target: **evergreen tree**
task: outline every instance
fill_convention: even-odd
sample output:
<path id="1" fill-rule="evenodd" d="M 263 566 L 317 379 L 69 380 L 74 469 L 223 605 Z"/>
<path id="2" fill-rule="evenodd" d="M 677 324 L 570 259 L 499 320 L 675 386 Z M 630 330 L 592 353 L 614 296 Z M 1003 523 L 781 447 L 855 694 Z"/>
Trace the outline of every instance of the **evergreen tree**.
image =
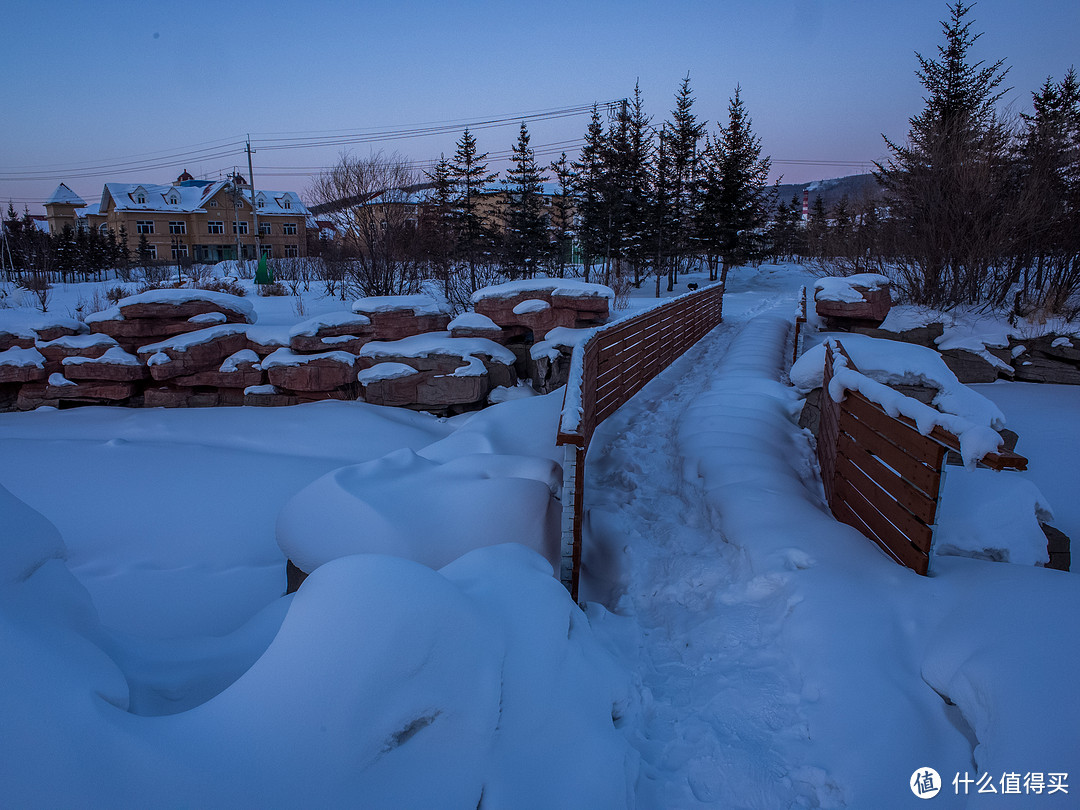
<path id="1" fill-rule="evenodd" d="M 665 272 L 671 252 L 671 241 L 674 230 L 673 225 L 674 215 L 672 201 L 674 196 L 673 175 L 671 168 L 671 137 L 665 125 L 659 133 L 657 139 L 657 146 L 652 164 L 652 191 L 648 213 L 648 240 L 652 253 L 655 276 L 655 294 L 658 299 L 661 294 L 661 279 Z"/>
<path id="2" fill-rule="evenodd" d="M 668 128 L 670 135 L 669 139 L 672 195 L 671 202 L 672 232 L 670 240 L 674 261 L 670 266 L 667 290 L 672 291 L 677 280 L 680 260 L 689 253 L 696 214 L 698 183 L 699 144 L 704 134 L 707 121 L 698 122 L 693 111 L 693 99 L 689 74 L 684 79 L 676 96 L 676 105 Z"/>
<path id="3" fill-rule="evenodd" d="M 948 8 L 951 17 L 941 25 L 945 38 L 935 59 L 916 54 L 919 66 L 916 73 L 926 91 L 924 111 L 911 119 L 907 142 L 901 145 L 885 138 L 891 157 L 886 165 L 878 164 L 876 176 L 889 193 L 891 214 L 902 235 L 900 270 L 908 293 L 915 302 L 938 307 L 977 301 L 989 280 L 992 262 L 1005 253 L 1008 239 L 1007 134 L 996 114 L 996 105 L 1004 91 L 998 91 L 1006 73 L 1001 59 L 989 65 L 971 59 L 971 49 L 980 35 L 973 34 L 967 16 L 971 8 L 959 0 Z"/>
<path id="4" fill-rule="evenodd" d="M 581 245 L 585 280 L 589 281 L 592 265 L 596 258 L 605 255 L 608 214 L 607 200 L 610 196 L 610 181 L 606 154 L 608 149 L 606 134 L 598 108 L 594 105 L 579 161 L 572 165 L 578 176 L 578 211 L 580 223 L 578 237 Z"/>
<path id="5" fill-rule="evenodd" d="M 125 225 L 121 223 L 117 247 L 117 260 L 115 265 L 120 272 L 120 277 L 125 280 L 129 280 L 130 272 L 131 254 L 128 240 L 128 236 Z"/>
<path id="6" fill-rule="evenodd" d="M 459 250 L 469 269 L 470 275 L 470 293 L 477 289 L 477 265 L 487 257 L 490 240 L 490 234 L 481 214 L 480 201 L 485 187 L 499 177 L 497 172 L 488 172 L 486 161 L 488 153 L 478 154 L 476 141 L 467 127 L 458 143 L 451 169 L 451 177 L 456 191 L 453 202 L 453 209 Z"/>
<path id="7" fill-rule="evenodd" d="M 541 174 L 530 144 L 530 138 L 526 125 L 522 121 L 517 142 L 512 148 L 511 166 L 504 181 L 507 195 L 507 201 L 504 214 L 505 232 L 504 255 L 512 276 L 532 277 L 538 264 L 545 258 L 548 249 L 547 230 L 543 212 L 542 184 L 547 178 Z"/>
<path id="8" fill-rule="evenodd" d="M 612 138 L 611 159 L 613 173 L 620 191 L 616 216 L 620 257 L 625 257 L 633 265 L 635 286 L 641 283 L 641 271 L 651 253 L 646 223 L 648 215 L 650 183 L 650 165 L 653 147 L 650 135 L 650 117 L 646 115 L 639 86 L 636 82 L 632 99 L 620 106 L 615 129 L 619 137 Z"/>
<path id="9" fill-rule="evenodd" d="M 145 233 L 141 233 L 139 237 L 137 249 L 137 253 L 138 261 L 141 267 L 145 268 L 149 266 L 151 261 L 151 256 L 150 247 Z"/>
<path id="10" fill-rule="evenodd" d="M 454 211 L 455 186 L 452 165 L 442 153 L 432 172 L 426 175 L 433 185 L 424 208 L 424 239 L 425 253 L 437 279 L 442 282 L 447 299 L 451 301 L 451 269 L 456 250 Z"/>
<path id="11" fill-rule="evenodd" d="M 772 201 L 767 182 L 770 169 L 770 158 L 761 156 L 761 140 L 753 134 L 750 119 L 741 98 L 741 88 L 737 86 L 733 98 L 729 99 L 728 122 L 706 154 L 700 189 L 701 206 L 697 218 L 698 240 L 710 258 L 710 280 L 717 280 L 717 262 L 723 263 L 719 278 L 724 281 L 730 267 L 756 259 L 761 242 L 760 230 L 765 226 Z"/>
<path id="12" fill-rule="evenodd" d="M 549 164 L 549 170 L 553 172 L 558 185 L 558 190 L 552 199 L 551 226 L 553 248 L 552 253 L 552 263 L 560 278 L 564 276 L 566 266 L 572 259 L 574 227 L 573 218 L 577 176 L 564 151 L 558 160 Z"/>

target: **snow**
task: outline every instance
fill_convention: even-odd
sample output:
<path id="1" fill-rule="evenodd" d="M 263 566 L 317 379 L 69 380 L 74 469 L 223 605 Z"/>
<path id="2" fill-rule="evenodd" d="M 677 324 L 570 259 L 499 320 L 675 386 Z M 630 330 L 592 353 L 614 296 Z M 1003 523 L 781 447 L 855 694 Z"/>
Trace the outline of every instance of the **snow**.
<path id="1" fill-rule="evenodd" d="M 63 183 L 61 183 L 43 205 L 55 204 L 55 203 L 79 206 L 85 206 L 86 204 L 84 200 Z"/>
<path id="2" fill-rule="evenodd" d="M 1059 337 L 1052 341 L 1051 346 L 1055 348 L 1061 347 L 1065 347 L 1072 348 L 1074 345 L 1072 341 L 1067 337 Z"/>
<path id="3" fill-rule="evenodd" d="M 356 362 L 356 355 L 341 351 L 334 351 L 310 354 L 298 354 L 284 347 L 276 350 L 261 361 L 262 368 L 268 370 L 275 367 L 292 366 L 300 366 L 321 360 L 331 360 L 353 366 Z"/>
<path id="4" fill-rule="evenodd" d="M 1048 560 L 1047 539 L 1039 524 L 1055 522 L 1050 505 L 1035 484 L 1022 476 L 982 469 L 963 471 L 946 468 L 944 489 L 934 535 L 934 554 L 945 556 L 964 556 L 1027 565 L 1045 564 Z"/>
<path id="5" fill-rule="evenodd" d="M 227 323 L 227 316 L 219 312 L 212 312 L 193 316 L 187 319 L 189 323 L 212 325 Z"/>
<path id="6" fill-rule="evenodd" d="M 334 312 L 329 312 L 314 316 L 297 324 L 289 330 L 288 337 L 312 337 L 325 328 L 345 326 L 354 326 L 358 328 L 370 326 L 371 320 L 367 316 L 342 310 Z"/>
<path id="7" fill-rule="evenodd" d="M 429 332 L 393 341 L 373 341 L 366 344 L 361 348 L 359 356 L 374 359 L 389 357 L 407 357 L 420 358 L 435 355 L 447 355 L 465 358 L 471 355 L 486 357 L 507 365 L 512 365 L 515 360 L 514 352 L 488 338 L 464 337 L 453 338 L 449 332 Z"/>
<path id="8" fill-rule="evenodd" d="M 64 336 L 51 341 L 37 343 L 37 348 L 42 349 L 55 347 L 76 350 L 83 350 L 95 348 L 102 346 L 117 347 L 118 345 L 112 337 L 104 334 L 81 334 L 72 336 Z"/>
<path id="9" fill-rule="evenodd" d="M 538 392 L 534 389 L 530 383 L 526 381 L 520 381 L 514 386 L 499 386 L 492 389 L 488 396 L 488 404 L 492 405 L 519 399 L 529 398 L 539 396 Z"/>
<path id="10" fill-rule="evenodd" d="M 229 373 L 238 371 L 241 364 L 252 364 L 252 368 L 260 368 L 259 364 L 260 362 L 259 357 L 253 350 L 247 349 L 236 352 L 225 359 L 218 370 L 223 373 Z"/>
<path id="11" fill-rule="evenodd" d="M 946 780 L 944 806 L 983 806 L 951 796 L 953 773 L 1068 772 L 1077 759 L 1075 673 L 1080 663 L 1080 588 L 1076 574 L 936 554 L 930 578 L 903 569 L 825 509 L 809 436 L 795 426 L 801 395 L 785 383 L 793 302 L 809 275 L 795 265 L 732 269 L 722 324 L 598 428 L 586 463 L 584 612 L 572 604 L 536 547 L 546 548 L 562 453 L 554 444 L 563 393 L 517 399 L 450 419 L 358 402 L 327 402 L 284 408 L 133 409 L 97 407 L 0 414 L 0 642 L 1 790 L 11 807 L 823 807 L 911 807 L 908 780 L 917 766 L 934 766 Z M 1009 418 L 1031 463 L 1026 473 L 947 472 L 939 540 L 955 530 L 973 540 L 962 553 L 1035 551 L 1034 525 L 1049 500 L 1059 529 L 1080 537 L 1077 387 L 998 383 L 975 388 Z M 284 596 L 284 554 L 276 542 L 279 514 L 300 550 L 327 557 L 294 595 Z M 286 332 L 297 320 L 288 299 L 253 301 L 262 321 Z M 1074 796 L 1058 794 L 1016 804 L 1069 808 Z M 937 373 L 919 360 L 903 372 L 935 380 Z M 340 309 L 340 301 L 314 300 L 314 311 Z M 390 545 L 389 553 L 349 552 Z"/>
<path id="12" fill-rule="evenodd" d="M 889 279 L 883 275 L 870 273 L 864 273 L 842 277 L 824 277 L 817 280 L 814 286 L 814 300 L 845 302 L 858 302 L 864 299 L 863 294 L 855 289 L 856 285 L 872 291 L 891 284 Z"/>
<path id="13" fill-rule="evenodd" d="M 383 362 L 362 370 L 358 374 L 358 381 L 365 385 L 380 381 L 396 379 L 412 376 L 418 373 L 416 369 L 403 363 L 389 362 Z"/>
<path id="14" fill-rule="evenodd" d="M 555 327 L 547 332 L 544 340 L 535 342 L 530 351 L 531 357 L 535 360 L 545 357 L 555 359 L 563 349 L 572 352 L 577 346 L 582 345 L 596 332 L 595 328 L 577 329 L 566 327 Z"/>
<path id="15" fill-rule="evenodd" d="M 500 332 L 501 328 L 492 320 L 488 316 L 475 312 L 469 311 L 461 313 L 457 316 L 449 323 L 448 328 L 451 332 L 457 329 L 468 329 L 482 331 Z"/>
<path id="16" fill-rule="evenodd" d="M 37 332 L 58 327 L 81 334 L 89 332 L 87 325 L 77 319 L 60 315 L 55 312 L 44 313 L 25 308 L 14 309 L 0 309 L 0 330 L 14 334 L 21 337 L 33 339 L 37 337 Z"/>
<path id="17" fill-rule="evenodd" d="M 164 354 L 166 350 L 181 353 L 188 351 L 192 347 L 201 345 L 223 337 L 239 334 L 247 334 L 246 326 L 242 324 L 223 324 L 172 336 L 158 342 L 139 347 L 139 354 Z"/>
<path id="18" fill-rule="evenodd" d="M 521 279 L 480 289 L 472 295 L 472 303 L 475 304 L 486 299 L 510 298 L 523 293 L 547 293 L 551 295 L 561 295 L 583 297 L 603 297 L 613 301 L 616 295 L 611 288 L 604 285 L 589 283 L 575 279 L 557 278 L 535 278 L 533 279 Z"/>
<path id="19" fill-rule="evenodd" d="M 31 367 L 44 368 L 45 364 L 45 357 L 35 348 L 23 348 L 14 347 L 0 352 L 0 366 L 19 367 Z"/>
<path id="20" fill-rule="evenodd" d="M 449 305 L 428 295 L 418 294 L 410 295 L 386 296 L 375 296 L 358 299 L 352 304 L 352 311 L 359 314 L 370 315 L 375 313 L 408 311 L 416 315 L 431 315 L 448 314 L 450 310 Z"/>
<path id="21" fill-rule="evenodd" d="M 256 317 L 254 305 L 246 299 L 233 295 L 214 291 L 186 288 L 168 288 L 150 290 L 121 299 L 117 304 L 117 308 L 138 304 L 169 304 L 176 305 L 193 302 L 204 302 L 245 316 L 248 323 L 255 323 Z"/>
<path id="22" fill-rule="evenodd" d="M 443 463 L 430 460 L 403 449 L 372 462 L 337 470 L 303 489 L 282 508 L 277 521 L 277 538 L 284 554 L 304 571 L 310 571 L 331 560 L 359 553 L 391 554 L 438 568 L 479 547 L 515 541 L 532 549 L 556 565 L 559 553 L 559 507 L 553 496 L 561 483 L 561 470 L 550 460 L 519 456 L 491 454 L 466 455 Z"/>
<path id="23" fill-rule="evenodd" d="M 139 358 L 125 351 L 117 345 L 115 347 L 108 349 L 98 358 L 83 357 L 79 356 L 73 357 L 66 357 L 61 361 L 64 366 L 85 364 L 90 363 L 104 363 L 116 365 L 135 366 L 141 365 Z"/>
<path id="24" fill-rule="evenodd" d="M 550 302 L 538 299 L 526 299 L 513 307 L 513 313 L 518 315 L 531 314 L 541 312 L 551 308 Z"/>
<path id="25" fill-rule="evenodd" d="M 60 373 L 52 373 L 48 378 L 48 385 L 55 387 L 63 387 L 77 385 L 77 383 L 67 379 Z"/>
<path id="26" fill-rule="evenodd" d="M 975 423 L 986 425 L 998 431 L 1005 426 L 1005 417 L 997 406 L 973 389 L 960 383 L 938 353 L 928 347 L 854 334 L 832 335 L 839 340 L 854 362 L 859 372 L 884 385 L 921 385 L 938 389 L 932 404 L 943 412 L 954 414 Z M 824 372 L 825 344 L 821 343 L 806 350 L 791 368 L 789 375 L 793 385 L 805 392 L 821 386 Z"/>

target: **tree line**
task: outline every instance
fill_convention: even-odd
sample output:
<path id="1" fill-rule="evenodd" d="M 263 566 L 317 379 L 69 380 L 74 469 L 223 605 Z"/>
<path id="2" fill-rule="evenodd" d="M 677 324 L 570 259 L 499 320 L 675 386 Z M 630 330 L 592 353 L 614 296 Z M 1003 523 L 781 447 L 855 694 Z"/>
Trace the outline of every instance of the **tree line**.
<path id="1" fill-rule="evenodd" d="M 488 152 L 480 153 L 474 135 L 466 128 L 450 158 L 442 154 L 431 170 L 421 174 L 399 155 L 342 156 L 338 164 L 316 178 L 309 195 L 314 207 L 333 222 L 340 238 L 311 245 L 312 252 L 344 267 L 345 284 L 365 294 L 395 294 L 410 291 L 425 277 L 438 278 L 451 302 L 464 303 L 472 292 L 499 277 L 529 277 L 540 271 L 562 276 L 572 264 L 587 278 L 623 288 L 653 278 L 658 295 L 663 283 L 672 290 L 680 273 L 703 260 L 714 279 L 723 278 L 731 266 L 767 256 L 765 232 L 773 201 L 768 181 L 770 162 L 753 132 L 739 86 L 730 100 L 725 124 L 712 134 L 696 114 L 689 75 L 681 83 L 669 121 L 654 126 L 637 85 L 631 97 L 604 110 L 594 106 L 579 159 L 571 161 L 565 153 L 545 167 L 538 164 L 526 125 L 522 122 L 505 175 L 489 170 Z"/>

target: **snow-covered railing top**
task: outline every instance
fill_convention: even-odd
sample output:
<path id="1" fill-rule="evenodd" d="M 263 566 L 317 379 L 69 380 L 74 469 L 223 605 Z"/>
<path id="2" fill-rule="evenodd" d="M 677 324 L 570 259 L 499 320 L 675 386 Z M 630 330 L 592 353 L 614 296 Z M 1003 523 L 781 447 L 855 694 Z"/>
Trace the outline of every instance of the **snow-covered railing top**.
<path id="1" fill-rule="evenodd" d="M 668 300 L 629 318 L 597 328 L 588 339 L 577 344 L 573 351 L 560 421 L 557 443 L 587 448 L 595 427 L 629 399 L 636 392 L 721 321 L 723 284 L 718 283 Z"/>
<path id="2" fill-rule="evenodd" d="M 827 362 L 831 364 L 832 373 L 826 394 L 836 403 L 840 403 L 848 393 L 855 392 L 878 407 L 891 417 L 915 429 L 922 435 L 948 449 L 959 453 L 966 467 L 972 468 L 978 464 L 997 470 L 1012 469 L 1023 470 L 1027 469 L 1027 459 L 1013 452 L 1000 449 L 1004 441 L 998 431 L 1004 424 L 996 417 L 978 418 L 970 409 L 967 415 L 945 412 L 926 404 L 871 378 L 859 370 L 839 339 L 831 338 L 826 343 Z"/>

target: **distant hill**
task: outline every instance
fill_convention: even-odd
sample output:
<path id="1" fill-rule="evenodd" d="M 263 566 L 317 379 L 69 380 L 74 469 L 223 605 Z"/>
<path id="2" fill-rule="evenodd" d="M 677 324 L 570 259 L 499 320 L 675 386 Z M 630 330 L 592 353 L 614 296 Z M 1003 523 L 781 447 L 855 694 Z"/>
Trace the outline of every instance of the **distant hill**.
<path id="1" fill-rule="evenodd" d="M 865 198 L 877 199 L 882 197 L 883 192 L 871 173 L 848 176 L 799 184 L 780 184 L 779 189 L 778 201 L 790 202 L 793 195 L 797 197 L 800 210 L 804 191 L 809 189 L 809 200 L 812 205 L 816 196 L 821 194 L 826 209 L 831 209 L 846 194 L 850 202 L 854 203 Z"/>

